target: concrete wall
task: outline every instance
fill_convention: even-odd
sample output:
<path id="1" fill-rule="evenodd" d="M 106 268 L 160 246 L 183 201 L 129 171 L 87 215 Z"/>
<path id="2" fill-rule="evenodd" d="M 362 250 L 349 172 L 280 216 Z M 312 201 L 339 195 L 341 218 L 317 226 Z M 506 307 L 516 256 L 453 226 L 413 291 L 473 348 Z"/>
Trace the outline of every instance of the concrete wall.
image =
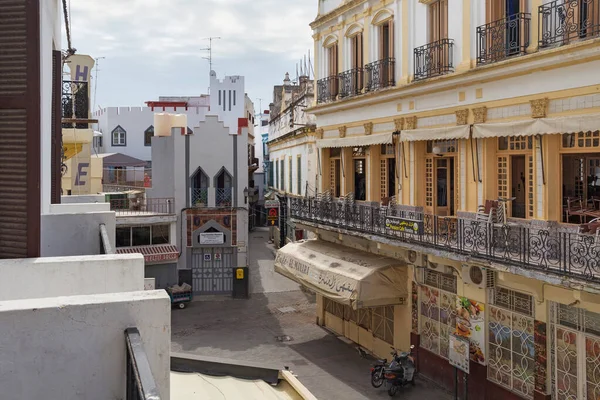
<path id="1" fill-rule="evenodd" d="M 51 297 L 124 292 L 143 290 L 144 268 L 144 257 L 140 254 L 121 255 L 81 256 L 0 260 L 0 288 L 0 301 Z"/>
<path id="2" fill-rule="evenodd" d="M 0 384 L 3 399 L 11 400 L 26 399 L 124 399 L 126 379 L 126 345 L 124 331 L 130 327 L 138 327 L 149 362 L 162 399 L 169 400 L 170 396 L 170 300 L 166 293 L 161 290 L 110 294 L 7 301 L 0 303 Z"/>
<path id="3" fill-rule="evenodd" d="M 83 203 L 51 204 L 50 209 L 50 214 L 83 214 L 89 212 L 110 212 L 110 203 L 104 202 L 101 203 Z"/>
<path id="4" fill-rule="evenodd" d="M 238 118 L 245 118 L 249 117 L 246 113 L 244 76 L 225 76 L 223 80 L 218 79 L 215 71 L 211 71 L 210 78 L 210 88 L 211 92 L 210 101 L 210 115 L 218 115 L 220 119 L 229 130 L 230 135 L 237 134 L 238 124 Z"/>
<path id="5" fill-rule="evenodd" d="M 155 289 L 165 289 L 169 286 L 176 284 L 178 284 L 177 264 L 171 264 L 165 264 L 147 265 L 145 268 L 145 278 L 155 278 Z"/>
<path id="6" fill-rule="evenodd" d="M 77 195 L 67 196 L 63 195 L 61 198 L 61 204 L 89 203 L 105 203 L 106 199 L 104 195 Z"/>
<path id="7" fill-rule="evenodd" d="M 77 255 L 90 255 L 101 254 L 99 224 L 105 224 L 108 232 L 111 245 L 115 247 L 115 236 L 116 216 L 114 211 L 105 211 L 103 212 L 89 212 L 78 214 L 42 214 L 41 219 L 41 256 L 44 257 Z"/>

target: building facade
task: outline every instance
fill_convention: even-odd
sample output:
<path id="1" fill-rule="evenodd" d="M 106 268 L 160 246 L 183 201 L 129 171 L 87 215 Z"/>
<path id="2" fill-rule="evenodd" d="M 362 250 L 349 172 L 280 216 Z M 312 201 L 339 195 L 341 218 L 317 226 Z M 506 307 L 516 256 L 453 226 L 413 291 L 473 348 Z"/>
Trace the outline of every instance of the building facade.
<path id="1" fill-rule="evenodd" d="M 318 152 L 318 197 L 291 200 L 291 218 L 298 226 L 316 233 L 323 243 L 362 251 L 365 261 L 374 253 L 401 262 L 395 269 L 407 278 L 396 287 L 396 299 L 350 298 L 342 294 L 360 287 L 362 277 L 350 281 L 328 264 L 318 263 L 318 249 L 312 249 L 312 261 L 304 250 L 279 255 L 275 268 L 318 292 L 318 321 L 383 357 L 390 345 L 406 349 L 412 343 L 418 348 L 418 371 L 453 390 L 455 368 L 449 363 L 456 335 L 469 342 L 468 393 L 472 399 L 578 399 L 599 397 L 600 383 L 594 371 L 600 366 L 597 349 L 600 339 L 597 259 L 600 242 L 594 220 L 600 216 L 598 196 L 600 107 L 598 68 L 600 64 L 600 3 L 587 1 L 355 0 L 327 0 L 319 2 L 319 14 L 312 24 L 316 58 L 315 106 L 307 110 L 318 118 L 314 144 Z M 315 279 L 315 271 L 332 279 Z M 389 289 L 389 283 L 381 283 L 383 292 Z"/>

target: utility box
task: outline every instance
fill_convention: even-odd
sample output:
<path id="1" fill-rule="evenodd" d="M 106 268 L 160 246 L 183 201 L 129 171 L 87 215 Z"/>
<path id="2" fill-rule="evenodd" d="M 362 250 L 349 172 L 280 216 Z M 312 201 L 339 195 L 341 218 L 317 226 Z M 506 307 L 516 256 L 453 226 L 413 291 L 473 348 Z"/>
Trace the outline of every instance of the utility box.
<path id="1" fill-rule="evenodd" d="M 249 267 L 237 267 L 233 269 L 233 290 L 232 294 L 233 298 L 240 299 L 247 299 L 249 296 Z"/>

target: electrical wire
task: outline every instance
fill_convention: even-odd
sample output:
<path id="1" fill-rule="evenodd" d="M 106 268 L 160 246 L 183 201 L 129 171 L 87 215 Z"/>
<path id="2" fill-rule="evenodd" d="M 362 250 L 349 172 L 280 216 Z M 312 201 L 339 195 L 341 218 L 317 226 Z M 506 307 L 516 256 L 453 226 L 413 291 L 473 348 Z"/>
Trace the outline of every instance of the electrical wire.
<path id="1" fill-rule="evenodd" d="M 67 57 L 71 55 L 75 54 L 76 50 L 72 47 L 71 34 L 71 25 L 69 19 L 69 13 L 67 7 L 67 0 L 62 0 L 63 10 L 64 17 L 65 23 L 66 34 L 68 47 L 67 52 Z"/>

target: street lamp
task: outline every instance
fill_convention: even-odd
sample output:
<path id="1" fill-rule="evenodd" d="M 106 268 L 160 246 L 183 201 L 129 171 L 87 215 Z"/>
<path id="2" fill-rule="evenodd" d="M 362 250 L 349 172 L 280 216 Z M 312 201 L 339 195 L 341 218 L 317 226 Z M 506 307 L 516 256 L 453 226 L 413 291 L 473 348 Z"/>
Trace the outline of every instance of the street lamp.
<path id="1" fill-rule="evenodd" d="M 248 196 L 249 192 L 247 187 L 245 187 L 243 191 L 245 204 L 247 204 Z"/>

